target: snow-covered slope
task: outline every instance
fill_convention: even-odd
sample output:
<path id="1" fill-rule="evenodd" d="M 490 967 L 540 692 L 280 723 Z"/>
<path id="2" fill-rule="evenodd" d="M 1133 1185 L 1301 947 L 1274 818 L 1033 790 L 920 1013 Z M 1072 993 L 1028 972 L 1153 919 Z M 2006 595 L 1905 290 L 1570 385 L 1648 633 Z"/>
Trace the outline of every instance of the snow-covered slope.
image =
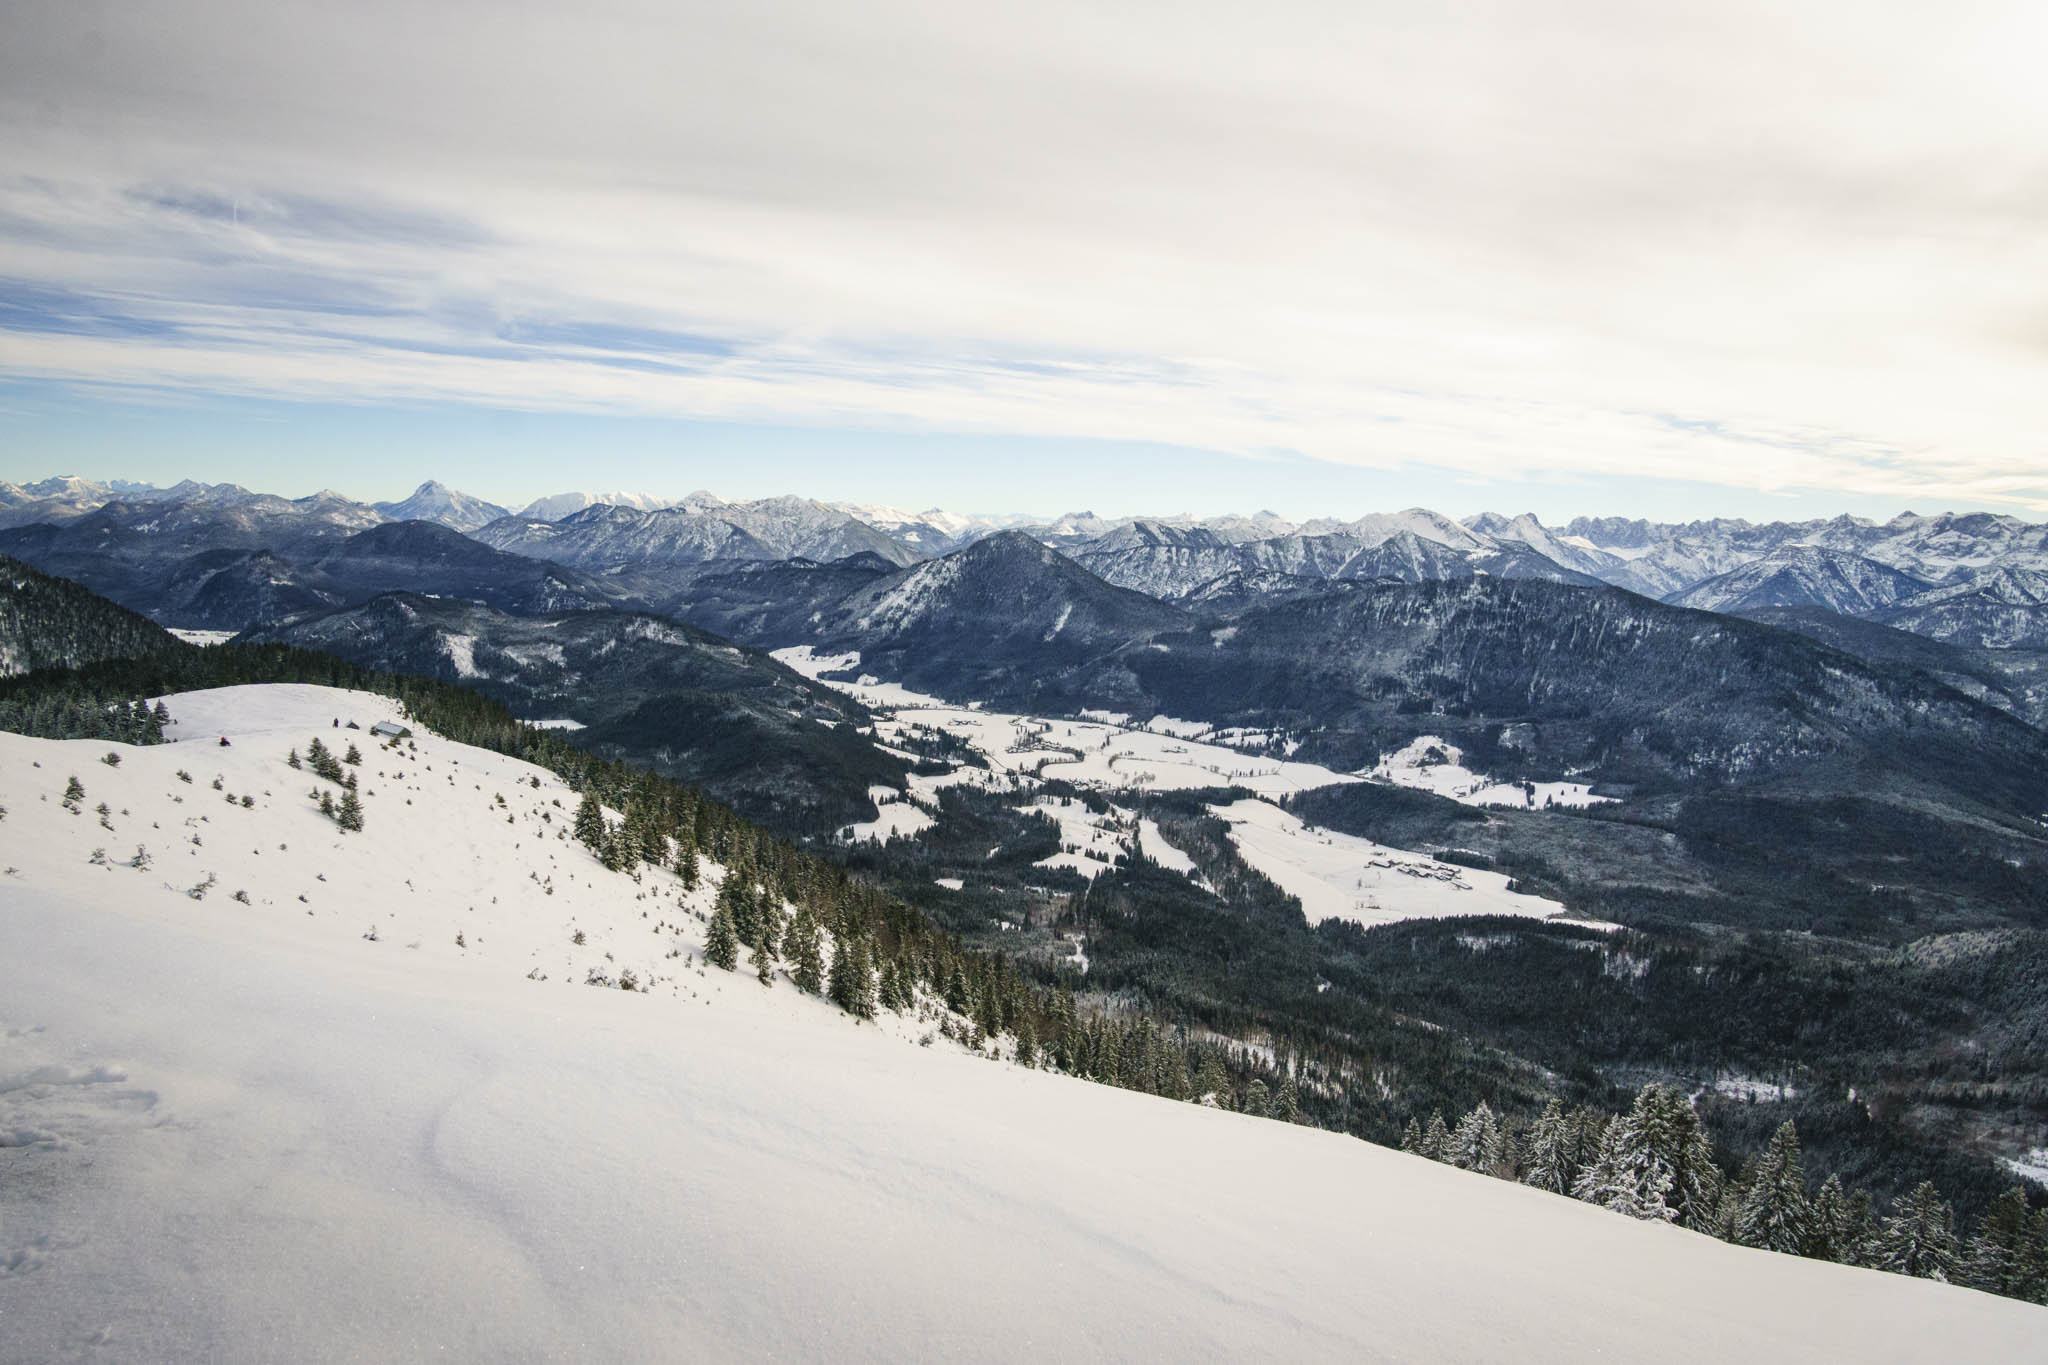
<path id="1" fill-rule="evenodd" d="M 417 520 L 430 521 L 466 534 L 510 513 L 504 507 L 461 492 L 437 481 L 431 480 L 423 483 L 403 501 L 374 503 L 377 509 L 396 521 Z"/>
<path id="2" fill-rule="evenodd" d="M 1850 553 L 1796 544 L 1785 546 L 1729 572 L 1705 580 L 1667 599 L 1675 605 L 1725 612 L 1738 612 L 1773 607 L 1821 606 L 1848 615 L 1867 615 L 1924 591 L 1929 584 L 1878 561 Z"/>
<path id="3" fill-rule="evenodd" d="M 652 511 L 676 505 L 680 500 L 652 493 L 616 491 L 608 492 L 572 491 L 537 498 L 517 513 L 520 518 L 550 521 L 558 520 L 595 505 L 616 505 L 646 511 Z"/>
<path id="4" fill-rule="evenodd" d="M 607 873 L 557 830 L 565 791 L 541 770 L 422 734 L 404 756 L 364 744 L 365 831 L 345 836 L 312 810 L 285 750 L 389 714 L 384 700 L 314 688 L 258 688 L 170 698 L 180 742 L 98 762 L 108 745 L 0 736 L 6 900 L 0 930 L 0 1356 L 17 1360 L 1200 1358 L 1471 1360 L 2036 1360 L 2042 1310 L 1946 1286 L 1747 1251 L 1329 1134 L 1101 1087 L 896 1039 L 793 992 L 691 965 L 699 926 L 672 880 Z M 586 987 L 632 968 L 651 993 Z M 59 803 L 71 774 L 87 786 L 79 815 Z M 155 855 L 145 869 L 121 865 L 139 842 Z"/>

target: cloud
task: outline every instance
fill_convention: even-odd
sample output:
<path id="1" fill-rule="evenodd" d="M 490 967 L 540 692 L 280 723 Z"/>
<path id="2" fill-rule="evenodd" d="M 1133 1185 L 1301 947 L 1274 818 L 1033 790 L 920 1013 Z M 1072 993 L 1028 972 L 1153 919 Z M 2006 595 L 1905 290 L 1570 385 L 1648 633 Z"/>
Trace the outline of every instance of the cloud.
<path id="1" fill-rule="evenodd" d="M 2040 326 L 2048 298 L 2048 103 L 2026 58 L 2048 34 L 2039 6 L 1967 3 L 1918 17 L 1844 5 L 1253 6 L 599 5 L 168 4 L 28 6 L 0 59 L 0 372 L 72 383 L 377 403 L 447 402 L 832 426 L 1114 438 L 1476 476 L 1636 476 L 2048 508 Z"/>

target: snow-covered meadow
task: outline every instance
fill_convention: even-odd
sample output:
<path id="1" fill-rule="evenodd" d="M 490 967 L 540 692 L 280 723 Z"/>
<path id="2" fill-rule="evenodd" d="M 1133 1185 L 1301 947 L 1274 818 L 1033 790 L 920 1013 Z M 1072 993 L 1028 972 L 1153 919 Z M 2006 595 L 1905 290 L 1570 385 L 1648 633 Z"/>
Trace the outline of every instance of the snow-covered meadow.
<path id="1" fill-rule="evenodd" d="M 0 736 L 0 1358 L 10 1361 L 1105 1358 L 1574 1360 L 2038 1360 L 2042 1310 L 1947 1286 L 1753 1252 L 1324 1133 L 1092 1085 L 912 1041 L 917 1021 L 862 1025 L 817 1000 L 697 964 L 702 899 L 663 873 L 613 874 L 557 833 L 574 806 L 544 771 L 421 733 L 398 755 L 330 722 L 389 718 L 385 700 L 312 688 L 262 688 L 170 698 L 178 743 L 145 748 Z M 365 830 L 343 835 L 305 795 L 315 779 L 283 760 L 314 737 L 360 744 Z M 644 973 L 647 993 L 584 984 L 628 968 Z M 71 775 L 86 787 L 76 815 L 61 800 Z"/>
<path id="2" fill-rule="evenodd" d="M 1465 915 L 1508 915 L 1563 919 L 1567 907 L 1552 899 L 1513 892 L 1502 874 L 1455 865 L 1343 833 L 1309 827 L 1292 814 L 1267 802 L 1248 799 L 1210 809 L 1229 824 L 1231 841 L 1248 864 L 1301 901 L 1304 913 L 1312 925 L 1327 919 L 1343 919 L 1369 927 L 1404 920 Z"/>
<path id="3" fill-rule="evenodd" d="M 958 781 L 1026 794 L 1044 778 L 1110 793 L 1239 786 L 1262 797 L 1212 809 L 1230 824 L 1232 842 L 1246 862 L 1300 900 L 1311 923 L 1338 917 L 1369 926 L 1408 919 L 1485 914 L 1562 918 L 1566 908 L 1557 901 L 1511 892 L 1503 875 L 1449 865 L 1426 855 L 1328 831 L 1310 831 L 1273 801 L 1309 788 L 1363 780 L 1319 765 L 1242 752 L 1279 742 L 1273 731 L 1213 730 L 1199 723 L 1156 717 L 1136 726 L 1128 715 L 1090 710 L 1077 720 L 1016 715 L 957 705 L 864 675 L 852 682 L 825 676 L 859 668 L 858 654 L 822 655 L 805 646 L 777 651 L 776 658 L 814 679 L 844 690 L 875 710 L 878 742 L 901 742 L 921 729 L 941 731 L 966 742 L 989 767 L 961 766 L 941 776 L 912 776 L 908 802 L 881 788 L 877 819 L 841 831 L 844 838 L 885 838 L 929 828 L 937 789 Z M 1458 748 L 1427 736 L 1388 756 L 1368 775 L 1370 779 L 1423 789 L 1473 805 L 1585 805 L 1604 800 L 1579 783 L 1543 783 L 1532 788 L 1493 782 L 1461 766 Z M 1128 855 L 1135 829 L 1149 857 L 1194 879 L 1193 861 L 1130 813 L 1112 806 L 1107 816 L 1040 800 L 1024 807 L 1053 817 L 1061 826 L 1062 851 L 1039 865 L 1065 867 L 1093 879 Z"/>
<path id="4" fill-rule="evenodd" d="M 1595 795 L 1588 784 L 1556 781 L 1525 783 L 1500 782 L 1464 767 L 1462 750 L 1437 735 L 1424 735 L 1383 757 L 1367 775 L 1376 780 L 1425 791 L 1470 805 L 1541 809 L 1547 807 L 1582 807 L 1607 802 L 1613 798 Z"/>
<path id="5" fill-rule="evenodd" d="M 1040 776 L 1108 790 L 1181 790 L 1234 785 L 1272 797 L 1359 778 L 1316 765 L 1249 753 L 1240 747 L 1249 731 L 1223 731 L 1224 742 L 1207 743 L 1192 736 L 1208 733 L 1207 725 L 1158 717 L 1134 727 L 1111 713 L 1096 712 L 1083 719 L 1046 718 L 990 711 L 978 706 L 961 706 L 864 675 L 854 682 L 825 676 L 859 667 L 858 654 L 825 655 L 803 646 L 774 651 L 776 659 L 813 679 L 842 690 L 878 712 L 875 735 L 886 743 L 922 727 L 942 730 L 969 744 L 988 762 L 993 773 L 1021 779 Z"/>

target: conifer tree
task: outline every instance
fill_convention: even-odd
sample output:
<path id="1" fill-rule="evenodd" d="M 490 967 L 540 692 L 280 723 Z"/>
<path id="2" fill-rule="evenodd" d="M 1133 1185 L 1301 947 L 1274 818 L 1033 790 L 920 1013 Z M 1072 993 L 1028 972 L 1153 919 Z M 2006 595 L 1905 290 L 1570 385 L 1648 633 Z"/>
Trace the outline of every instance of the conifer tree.
<path id="1" fill-rule="evenodd" d="M 1669 1202 L 1673 1176 L 1668 1166 L 1658 1159 L 1647 1133 L 1641 1094 L 1636 1105 L 1628 1115 L 1616 1115 L 1610 1120 L 1594 1161 L 1582 1171 L 1572 1190 L 1577 1198 L 1638 1219 L 1671 1221 L 1676 1215 Z"/>
<path id="2" fill-rule="evenodd" d="M 1492 1164 L 1498 1157 L 1500 1140 L 1498 1120 L 1489 1106 L 1483 1101 L 1461 1120 L 1451 1135 L 1449 1148 L 1442 1159 L 1462 1169 L 1490 1172 Z"/>
<path id="3" fill-rule="evenodd" d="M 1988 1292 L 2027 1299 L 2038 1250 L 2028 1244 L 2034 1240 L 2033 1220 L 2024 1189 L 2016 1186 L 2001 1194 L 1988 1209 L 1967 1249 L 1961 1267 L 1961 1282 Z"/>
<path id="4" fill-rule="evenodd" d="M 758 941 L 760 930 L 760 919 L 750 884 L 750 877 L 736 867 L 729 871 L 719 890 L 719 903 L 730 909 L 740 941 L 750 945 Z"/>
<path id="5" fill-rule="evenodd" d="M 1037 1041 L 1035 1028 L 1027 1014 L 1018 1020 L 1015 1031 L 1016 1045 L 1016 1059 L 1019 1065 L 1031 1067 L 1036 1065 L 1037 1055 Z"/>
<path id="6" fill-rule="evenodd" d="M 1705 1132 L 1689 1101 L 1674 1089 L 1653 1082 L 1641 1088 L 1629 1111 L 1609 1122 L 1596 1157 L 1574 1184 L 1574 1195 L 1639 1218 L 1671 1220 L 1695 1230 L 1712 1231 L 1718 1219 L 1721 1182 Z"/>
<path id="7" fill-rule="evenodd" d="M 1945 1281 L 1954 1279 L 1958 1269 L 1959 1255 L 1954 1233 L 1952 1212 L 1931 1182 L 1924 1182 L 1895 1202 L 1891 1213 L 1884 1219 L 1872 1257 L 1879 1268 L 1902 1274 Z"/>
<path id="8" fill-rule="evenodd" d="M 2030 1231 L 2021 1268 L 2018 1296 L 2032 1303 L 2048 1305 L 2048 1207 L 2036 1211 L 2030 1221 Z"/>
<path id="9" fill-rule="evenodd" d="M 1399 1146 L 1401 1151 L 1413 1154 L 1419 1154 L 1422 1146 L 1422 1131 L 1419 1123 L 1412 1115 L 1404 1127 Z"/>
<path id="10" fill-rule="evenodd" d="M 1861 1248 L 1855 1245 L 1856 1232 L 1851 1205 L 1838 1175 L 1831 1174 L 1809 1204 L 1808 1241 L 1802 1253 L 1812 1258 L 1854 1265 L 1861 1263 Z"/>
<path id="11" fill-rule="evenodd" d="M 1451 1136 L 1441 1111 L 1434 1111 L 1424 1128 L 1420 1150 L 1421 1154 L 1437 1161 L 1445 1161 L 1451 1146 Z"/>
<path id="12" fill-rule="evenodd" d="M 1796 1128 L 1790 1120 L 1781 1125 L 1760 1157 L 1734 1211 L 1734 1239 L 1742 1245 L 1789 1254 L 1799 1254 L 1812 1242 L 1811 1214 Z"/>
<path id="13" fill-rule="evenodd" d="M 857 935 L 839 937 L 832 959 L 828 989 L 830 998 L 844 1010 L 858 1018 L 869 1019 L 875 1015 L 875 973 L 865 940 Z"/>
<path id="14" fill-rule="evenodd" d="M 697 851 L 694 842 L 682 842 L 679 846 L 675 869 L 677 875 L 686 889 L 694 890 L 699 883 L 701 875 Z"/>
<path id="15" fill-rule="evenodd" d="M 1272 1116 L 1284 1122 L 1292 1123 L 1300 1121 L 1299 1093 L 1293 1075 L 1289 1073 L 1283 1077 L 1281 1084 L 1276 1094 L 1272 1110 Z"/>
<path id="16" fill-rule="evenodd" d="M 352 741 L 348 746 L 342 761 L 350 765 L 360 765 L 363 759 L 359 749 Z"/>
<path id="17" fill-rule="evenodd" d="M 788 936 L 785 949 L 791 963 L 791 976 L 798 988 L 805 993 L 816 995 L 822 991 L 825 983 L 823 958 L 820 940 L 820 928 L 809 904 L 804 902 L 799 907 Z"/>
<path id="18" fill-rule="evenodd" d="M 1523 1183 L 1558 1194 L 1570 1194 L 1579 1172 L 1574 1127 L 1564 1114 L 1560 1102 L 1552 1098 L 1525 1136 L 1523 1147 Z"/>
<path id="19" fill-rule="evenodd" d="M 575 816 L 572 831 L 575 838 L 601 857 L 606 841 L 606 824 L 601 805 L 593 791 L 586 789 L 583 793 Z"/>
<path id="20" fill-rule="evenodd" d="M 727 971 L 733 971 L 738 963 L 739 939 L 730 906 L 722 899 L 714 912 L 708 931 L 705 950 L 706 960 Z"/>
<path id="21" fill-rule="evenodd" d="M 1711 1142 L 1689 1099 L 1674 1087 L 1658 1086 L 1658 1121 L 1653 1130 L 1654 1139 L 1664 1147 L 1663 1158 L 1673 1174 L 1670 1202 L 1680 1226 L 1705 1231 L 1713 1228 L 1719 1211 L 1722 1175 L 1713 1158 Z"/>
<path id="22" fill-rule="evenodd" d="M 773 951 L 765 934 L 754 945 L 751 959 L 755 967 L 757 979 L 763 986 L 771 986 L 773 979 Z"/>
<path id="23" fill-rule="evenodd" d="M 351 786 L 345 789 L 335 817 L 341 829 L 360 832 L 364 828 L 363 810 L 355 788 Z"/>
<path id="24" fill-rule="evenodd" d="M 1254 1116 L 1265 1117 L 1269 1115 L 1269 1091 L 1263 1079 L 1254 1078 L 1247 1087 L 1244 1099 L 1243 1112 Z"/>
<path id="25" fill-rule="evenodd" d="M 85 798 L 85 789 L 81 781 L 74 775 L 69 778 L 62 798 L 62 803 L 75 808 Z"/>

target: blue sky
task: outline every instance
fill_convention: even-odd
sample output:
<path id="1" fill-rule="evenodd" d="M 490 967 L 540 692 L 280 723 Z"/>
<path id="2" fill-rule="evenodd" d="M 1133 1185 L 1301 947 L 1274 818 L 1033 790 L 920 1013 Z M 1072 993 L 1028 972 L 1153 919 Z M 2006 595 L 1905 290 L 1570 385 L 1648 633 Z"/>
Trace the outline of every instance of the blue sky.
<path id="1" fill-rule="evenodd" d="M 774 0 L 748 6 L 597 0 L 585 6 L 138 0 L 115 11 L 41 5 L 10 16 L 0 89 L 0 478 L 62 472 L 396 497 L 429 475 L 504 502 L 569 487 L 816 496 L 969 510 L 1349 514 L 1389 507 L 1750 518 L 1977 508 L 2048 514 L 2047 98 L 2028 57 L 2048 43 L 2048 8 L 1979 0 L 1914 14 L 1823 0 L 1804 6 L 1482 1 L 1459 15 L 1388 3 L 933 5 Z"/>

